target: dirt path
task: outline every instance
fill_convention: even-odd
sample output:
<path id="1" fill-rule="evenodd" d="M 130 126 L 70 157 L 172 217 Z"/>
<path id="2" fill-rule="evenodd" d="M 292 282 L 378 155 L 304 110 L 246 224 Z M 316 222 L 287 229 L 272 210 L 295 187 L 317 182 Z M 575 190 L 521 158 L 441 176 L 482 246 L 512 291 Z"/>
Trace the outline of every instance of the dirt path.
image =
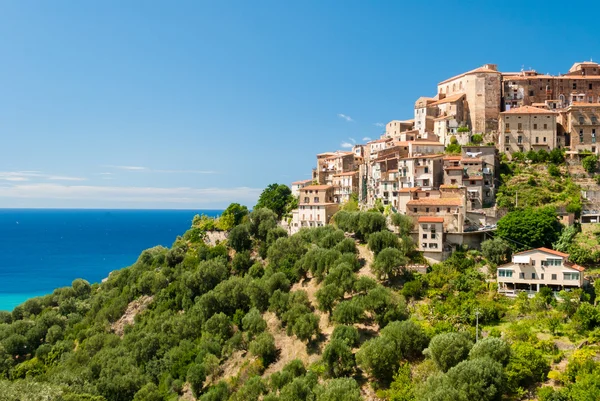
<path id="1" fill-rule="evenodd" d="M 126 310 L 121 318 L 112 324 L 111 328 L 114 333 L 123 338 L 125 326 L 134 324 L 134 320 L 136 315 L 144 311 L 147 307 L 153 300 L 153 296 L 144 295 L 129 303 Z"/>
<path id="2" fill-rule="evenodd" d="M 356 245 L 359 253 L 359 259 L 364 260 L 364 265 L 357 273 L 358 276 L 365 276 L 373 279 L 377 279 L 376 278 L 371 269 L 374 257 L 372 252 L 368 249 L 367 245 Z"/>

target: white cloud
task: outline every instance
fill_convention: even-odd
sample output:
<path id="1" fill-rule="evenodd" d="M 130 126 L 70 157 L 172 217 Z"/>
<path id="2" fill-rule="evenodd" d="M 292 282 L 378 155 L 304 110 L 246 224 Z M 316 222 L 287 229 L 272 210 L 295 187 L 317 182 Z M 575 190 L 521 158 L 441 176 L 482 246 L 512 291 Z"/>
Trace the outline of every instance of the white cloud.
<path id="1" fill-rule="evenodd" d="M 82 177 L 67 176 L 47 174 L 37 171 L 15 171 L 13 172 L 0 172 L 0 181 L 21 182 L 25 181 L 29 181 L 33 179 L 44 180 L 50 180 L 73 181 L 83 181 L 87 179 Z"/>
<path id="2" fill-rule="evenodd" d="M 356 140 L 353 138 L 349 138 L 350 141 L 354 144 L 356 144 Z"/>
<path id="3" fill-rule="evenodd" d="M 350 116 L 340 113 L 339 113 L 336 115 L 340 118 L 344 119 L 349 122 L 353 122 L 354 121 Z"/>
<path id="4" fill-rule="evenodd" d="M 354 145 L 352 143 L 348 142 L 342 142 L 340 146 L 343 148 L 352 148 Z"/>
<path id="5" fill-rule="evenodd" d="M 175 204 L 201 205 L 214 204 L 227 204 L 231 202 L 239 202 L 249 204 L 253 204 L 261 193 L 261 189 L 244 187 L 232 188 L 197 188 L 183 187 L 173 188 L 151 187 L 129 187 L 107 186 L 73 185 L 46 183 L 0 185 L 0 198 L 58 199 L 88 201 L 113 201 L 131 203 L 151 203 L 155 202 Z"/>
<path id="6" fill-rule="evenodd" d="M 366 136 L 361 139 L 364 141 L 370 141 L 373 139 L 371 138 Z"/>
<path id="7" fill-rule="evenodd" d="M 189 170 L 153 169 L 145 167 L 139 166 L 119 166 L 109 165 L 105 167 L 134 172 L 162 173 L 187 174 L 216 174 L 216 172 L 211 170 Z"/>
<path id="8" fill-rule="evenodd" d="M 383 127 L 386 125 L 383 123 L 377 122 L 379 123 L 375 123 L 372 125 L 379 127 Z"/>

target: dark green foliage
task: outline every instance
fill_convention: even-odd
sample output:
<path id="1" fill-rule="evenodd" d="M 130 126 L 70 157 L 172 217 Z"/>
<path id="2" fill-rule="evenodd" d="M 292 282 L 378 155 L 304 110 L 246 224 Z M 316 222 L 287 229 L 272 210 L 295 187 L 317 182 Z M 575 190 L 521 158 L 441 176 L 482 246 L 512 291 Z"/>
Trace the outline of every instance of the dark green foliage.
<path id="1" fill-rule="evenodd" d="M 390 248 L 400 248 L 400 243 L 396 234 L 388 231 L 383 231 L 374 233 L 369 236 L 368 243 L 369 248 L 374 254 L 376 257 L 383 249 Z"/>
<path id="2" fill-rule="evenodd" d="M 350 292 L 352 289 L 356 280 L 356 276 L 352 268 L 353 267 L 346 263 L 341 263 L 333 267 L 325 279 L 324 282 L 325 285 L 335 285 L 339 287 L 343 292 Z"/>
<path id="3" fill-rule="evenodd" d="M 354 326 L 344 325 L 337 325 L 334 330 L 331 336 L 331 340 L 340 340 L 347 344 L 350 348 L 357 347 L 360 336 L 358 330 Z"/>
<path id="4" fill-rule="evenodd" d="M 294 320 L 292 328 L 293 333 L 301 340 L 307 342 L 313 339 L 319 332 L 319 320 L 317 316 L 312 313 L 304 313 Z"/>
<path id="5" fill-rule="evenodd" d="M 498 221 L 496 235 L 501 238 L 508 240 L 513 250 L 518 251 L 526 249 L 542 247 L 551 247 L 553 243 L 557 241 L 561 233 L 563 227 L 557 219 L 555 211 L 551 208 L 541 208 L 537 209 L 531 209 L 517 210 L 509 213 Z"/>
<path id="6" fill-rule="evenodd" d="M 451 368 L 467 358 L 472 347 L 473 343 L 468 339 L 464 333 L 447 333 L 443 334 L 440 334 L 432 338 L 429 344 L 428 350 L 428 354 L 442 372 L 446 372 Z"/>
<path id="7" fill-rule="evenodd" d="M 408 258 L 400 250 L 393 248 L 385 248 L 376 257 L 372 267 L 374 274 L 380 279 L 385 279 L 393 277 L 400 273 L 408 262 Z"/>
<path id="8" fill-rule="evenodd" d="M 560 169 L 555 165 L 554 164 L 550 164 L 548 167 L 548 172 L 551 176 L 556 177 L 560 177 L 561 175 Z"/>
<path id="9" fill-rule="evenodd" d="M 230 246 L 234 249 L 239 252 L 245 251 L 250 249 L 252 245 L 252 240 L 250 235 L 250 231 L 247 225 L 238 225 L 233 228 L 230 232 L 228 238 L 228 242 Z"/>
<path id="10" fill-rule="evenodd" d="M 248 271 L 253 264 L 249 251 L 245 251 L 241 252 L 237 252 L 232 261 L 232 267 L 235 273 L 241 275 Z"/>
<path id="11" fill-rule="evenodd" d="M 223 341 L 228 338 L 233 334 L 233 329 L 231 321 L 227 315 L 221 312 L 214 315 L 207 320 L 203 326 L 204 331 Z"/>
<path id="12" fill-rule="evenodd" d="M 487 357 L 505 366 L 508 364 L 511 354 L 510 345 L 500 338 L 488 337 L 481 340 L 475 344 L 469 353 L 469 358 L 472 359 Z"/>
<path id="13" fill-rule="evenodd" d="M 265 331 L 267 326 L 258 309 L 252 308 L 244 317 L 242 320 L 242 323 L 244 331 L 248 332 L 251 336 L 255 336 Z"/>
<path id="14" fill-rule="evenodd" d="M 356 356 L 358 364 L 372 376 L 376 379 L 384 383 L 390 382 L 394 373 L 398 368 L 401 356 L 395 348 L 394 343 L 388 339 L 380 336 L 366 342 L 362 345 Z"/>
<path id="15" fill-rule="evenodd" d="M 206 374 L 204 366 L 200 364 L 196 363 L 191 365 L 188 369 L 186 379 L 190 384 L 193 394 L 197 397 L 199 397 L 202 391 L 203 386 L 206 379 Z"/>
<path id="16" fill-rule="evenodd" d="M 565 161 L 563 150 L 558 148 L 555 148 L 549 152 L 548 159 L 551 163 L 556 164 L 556 165 L 564 163 L 564 159 Z"/>
<path id="17" fill-rule="evenodd" d="M 254 355 L 263 359 L 265 366 L 273 362 L 277 354 L 277 349 L 276 349 L 273 336 L 267 332 L 263 332 L 256 337 L 249 345 L 249 351 Z"/>
<path id="18" fill-rule="evenodd" d="M 252 236 L 261 241 L 266 241 L 267 237 L 269 231 L 273 229 L 277 226 L 278 216 L 271 210 L 267 208 L 256 208 L 248 215 L 249 223 L 249 229 Z"/>
<path id="19" fill-rule="evenodd" d="M 218 385 L 213 386 L 203 395 L 199 399 L 199 401 L 225 401 L 229 398 L 230 392 L 229 387 L 226 382 L 222 381 L 217 384 Z"/>
<path id="20" fill-rule="evenodd" d="M 589 155 L 582 159 L 582 165 L 585 170 L 589 173 L 593 173 L 597 170 L 598 162 L 598 156 L 596 155 Z"/>
<path id="21" fill-rule="evenodd" d="M 499 265 L 505 263 L 509 261 L 512 253 L 511 252 L 510 244 L 506 241 L 499 237 L 498 237 L 481 242 L 481 247 L 483 255 L 491 262 Z"/>
<path id="22" fill-rule="evenodd" d="M 359 386 L 355 380 L 351 378 L 340 378 L 331 380 L 320 386 L 315 390 L 316 394 L 316 401 L 361 401 L 361 396 Z"/>
<path id="23" fill-rule="evenodd" d="M 290 188 L 283 184 L 271 184 L 262 192 L 254 209 L 266 208 L 271 210 L 276 214 L 279 219 L 283 216 L 286 211 L 288 204 L 293 201 L 293 197 Z"/>
<path id="24" fill-rule="evenodd" d="M 386 223 L 385 218 L 382 214 L 375 212 L 348 212 L 341 210 L 334 217 L 335 223 L 338 228 L 346 232 L 354 233 L 359 240 L 366 240 L 371 233 L 380 232 L 386 228 Z"/>
<path id="25" fill-rule="evenodd" d="M 393 342 L 396 349 L 403 358 L 409 360 L 414 360 L 420 358 L 424 349 L 426 348 L 429 343 L 429 339 L 427 335 L 421 327 L 412 321 L 408 320 L 408 321 L 399 322 L 397 321 L 389 323 L 381 332 L 381 336 Z"/>
<path id="26" fill-rule="evenodd" d="M 354 298 L 353 300 L 340 302 L 335 308 L 332 314 L 332 319 L 336 322 L 342 324 L 351 324 L 359 322 L 363 317 L 364 313 L 364 309 Z"/>
<path id="27" fill-rule="evenodd" d="M 536 349 L 530 344 L 518 342 L 513 345 L 510 359 L 505 371 L 507 379 L 507 383 L 508 389 L 514 392 L 523 387 L 526 387 L 544 380 L 549 369 L 549 365 L 540 351 Z"/>
<path id="28" fill-rule="evenodd" d="M 330 377 L 339 377 L 351 375 L 355 367 L 355 358 L 349 345 L 345 342 L 339 339 L 332 339 L 330 343 L 324 348 L 322 359 L 325 366 L 325 372 Z"/>
<path id="29" fill-rule="evenodd" d="M 397 228 L 399 236 L 404 236 L 409 235 L 413 228 L 414 223 L 412 217 L 403 214 L 397 213 L 391 214 L 391 221 L 393 225 Z"/>
<path id="30" fill-rule="evenodd" d="M 297 281 L 303 273 L 295 267 L 296 263 L 300 260 L 307 250 L 305 242 L 298 236 L 278 238 L 273 245 L 269 248 L 267 253 L 270 266 L 272 266 L 275 271 L 283 272 L 292 281 Z"/>
<path id="31" fill-rule="evenodd" d="M 242 223 L 243 219 L 247 216 L 249 212 L 247 207 L 239 204 L 240 203 L 231 203 L 224 211 L 221 216 L 232 216 L 233 220 L 233 225 L 236 226 Z"/>
<path id="32" fill-rule="evenodd" d="M 350 238 L 344 238 L 343 240 L 336 244 L 335 249 L 343 254 L 344 253 L 349 253 L 353 254 L 357 253 L 357 250 L 355 241 Z"/>
<path id="33" fill-rule="evenodd" d="M 335 284 L 330 284 L 328 285 L 324 285 L 318 290 L 316 294 L 316 298 L 318 302 L 318 306 L 319 310 L 330 313 L 337 302 L 342 299 L 345 291 Z"/>

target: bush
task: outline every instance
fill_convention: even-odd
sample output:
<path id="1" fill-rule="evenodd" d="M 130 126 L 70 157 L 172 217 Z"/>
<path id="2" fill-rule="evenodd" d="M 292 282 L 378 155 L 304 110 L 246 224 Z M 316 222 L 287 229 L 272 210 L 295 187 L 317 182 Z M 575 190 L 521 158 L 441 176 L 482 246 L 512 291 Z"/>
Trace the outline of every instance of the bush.
<path id="1" fill-rule="evenodd" d="M 242 325 L 244 330 L 250 334 L 251 336 L 255 336 L 265 331 L 267 325 L 265 321 L 261 315 L 258 309 L 252 308 L 244 317 L 242 320 Z"/>
<path id="2" fill-rule="evenodd" d="M 323 354 L 322 359 L 326 369 L 326 374 L 330 377 L 338 377 L 351 375 L 355 367 L 355 359 L 351 349 L 346 342 L 338 339 L 333 339 L 325 348 Z"/>
<path id="3" fill-rule="evenodd" d="M 560 169 L 555 165 L 554 164 L 550 164 L 548 167 L 548 172 L 551 176 L 556 177 L 560 177 L 561 175 Z"/>
<path id="4" fill-rule="evenodd" d="M 517 342 L 513 345 L 510 359 L 505 371 L 507 379 L 507 384 L 510 391 L 517 392 L 520 388 L 524 388 L 539 382 L 544 381 L 549 368 L 548 363 L 541 352 L 528 343 Z"/>
<path id="5" fill-rule="evenodd" d="M 252 246 L 252 240 L 250 235 L 250 231 L 247 225 L 240 225 L 233 227 L 230 232 L 228 237 L 228 241 L 231 247 L 238 252 L 249 250 Z"/>
<path id="6" fill-rule="evenodd" d="M 360 336 L 358 331 L 355 326 L 345 325 L 337 325 L 334 330 L 331 336 L 331 340 L 340 340 L 346 343 L 350 347 L 354 347 L 358 345 L 359 340 Z"/>
<path id="7" fill-rule="evenodd" d="M 373 233 L 369 236 L 368 243 L 368 247 L 374 254 L 376 257 L 383 249 L 390 248 L 399 248 L 400 244 L 397 235 L 389 231 L 382 231 L 380 232 Z"/>
<path id="8" fill-rule="evenodd" d="M 582 165 L 585 171 L 586 171 L 591 174 L 592 173 L 593 173 L 597 170 L 598 160 L 598 156 L 596 155 L 589 155 L 582 159 Z"/>
<path id="9" fill-rule="evenodd" d="M 397 321 L 389 323 L 381 332 L 381 336 L 392 341 L 394 343 L 397 354 L 408 360 L 414 360 L 420 358 L 424 349 L 426 348 L 429 343 L 429 338 L 420 325 L 419 325 L 410 320 L 406 321 L 400 322 Z"/>
<path id="10" fill-rule="evenodd" d="M 499 237 L 497 237 L 492 239 L 484 241 L 481 244 L 482 253 L 486 259 L 491 262 L 498 265 L 505 263 L 510 260 L 511 255 L 511 251 L 510 244 L 506 241 Z"/>
<path id="11" fill-rule="evenodd" d="M 359 387 L 356 381 L 352 378 L 340 378 L 331 380 L 322 385 L 317 387 L 316 392 L 316 401 L 358 401 L 362 400 Z"/>
<path id="12" fill-rule="evenodd" d="M 254 355 L 263 359 L 264 365 L 266 366 L 275 360 L 277 354 L 277 350 L 275 346 L 274 338 L 271 334 L 267 332 L 263 332 L 256 337 L 249 345 L 249 351 Z"/>
<path id="13" fill-rule="evenodd" d="M 364 314 L 364 310 L 362 306 L 358 304 L 357 299 L 355 298 L 349 301 L 344 301 L 338 304 L 334 310 L 332 316 L 332 320 L 340 324 L 353 324 L 358 322 L 362 319 Z"/>
<path id="14" fill-rule="evenodd" d="M 442 372 L 446 372 L 451 368 L 467 358 L 472 347 L 473 343 L 462 333 L 446 333 L 434 336 L 429 345 L 427 352 L 431 358 Z"/>
<path id="15" fill-rule="evenodd" d="M 384 248 L 377 256 L 372 266 L 373 273 L 380 279 L 386 279 L 394 276 L 400 272 L 408 262 L 408 258 L 399 250 L 394 248 Z"/>
<path id="16" fill-rule="evenodd" d="M 501 363 L 504 367 L 508 364 L 511 354 L 510 345 L 500 338 L 488 337 L 477 342 L 473 347 L 469 353 L 469 358 L 472 359 L 487 357 L 495 361 Z"/>

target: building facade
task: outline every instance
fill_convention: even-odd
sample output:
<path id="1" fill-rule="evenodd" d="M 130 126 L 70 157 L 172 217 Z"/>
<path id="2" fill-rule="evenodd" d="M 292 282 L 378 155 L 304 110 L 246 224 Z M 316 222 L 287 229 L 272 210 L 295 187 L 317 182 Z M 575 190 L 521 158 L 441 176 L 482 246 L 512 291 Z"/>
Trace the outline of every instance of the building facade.
<path id="1" fill-rule="evenodd" d="M 499 145 L 501 150 L 510 154 L 517 152 L 527 152 L 531 150 L 539 151 L 540 149 L 551 150 L 556 147 L 557 131 L 557 113 L 551 110 L 538 108 L 530 106 L 523 106 L 500 113 L 500 124 Z"/>

